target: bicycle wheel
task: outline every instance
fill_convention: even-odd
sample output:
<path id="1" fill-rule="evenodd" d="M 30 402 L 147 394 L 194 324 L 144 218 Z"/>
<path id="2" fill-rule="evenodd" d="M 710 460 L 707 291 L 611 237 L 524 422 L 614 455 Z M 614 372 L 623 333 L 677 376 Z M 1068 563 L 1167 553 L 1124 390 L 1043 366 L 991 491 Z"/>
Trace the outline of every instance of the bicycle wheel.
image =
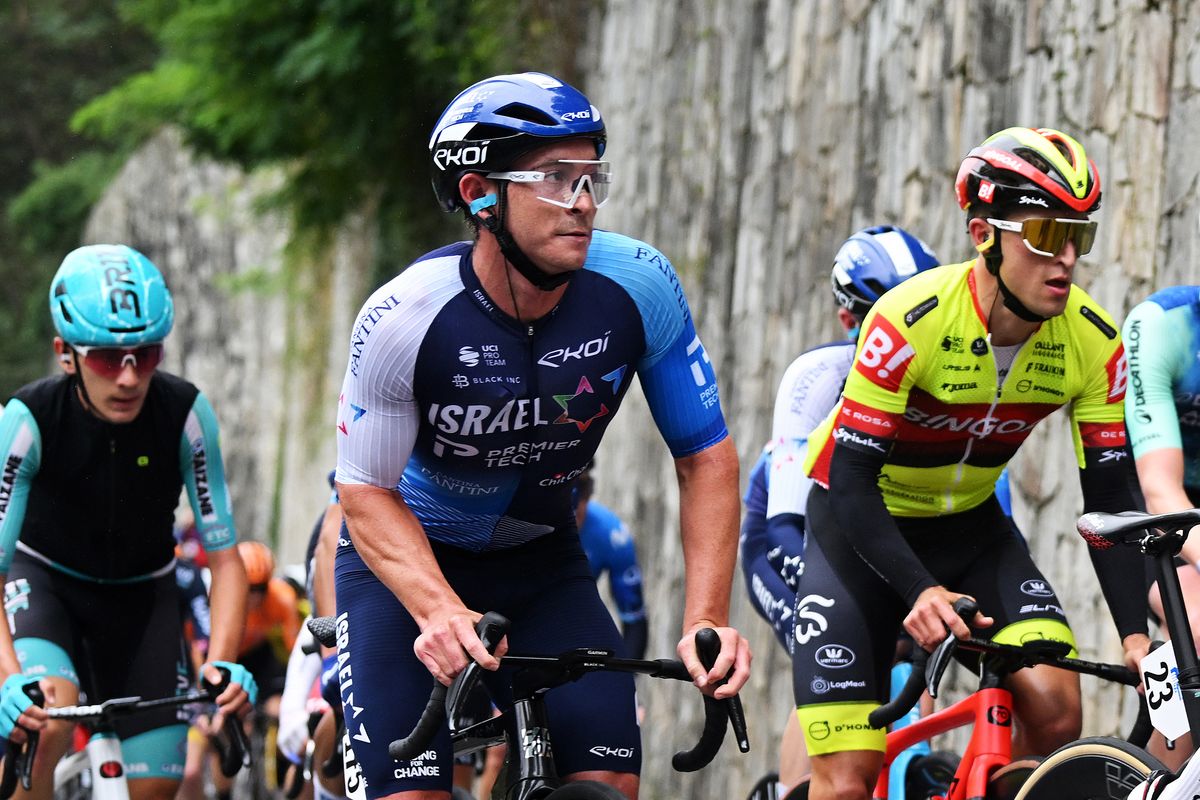
<path id="1" fill-rule="evenodd" d="M 905 774 L 905 800 L 927 800 L 932 797 L 945 795 L 961 760 L 957 754 L 946 751 L 935 751 L 913 759 L 909 764 Z"/>
<path id="2" fill-rule="evenodd" d="M 1002 767 L 992 774 L 988 782 L 986 792 L 986 800 L 1014 800 L 1030 776 L 1042 762 L 1041 757 L 1018 760 Z"/>
<path id="3" fill-rule="evenodd" d="M 1131 790 L 1153 770 L 1166 768 L 1159 760 L 1145 751 L 1123 740 L 1110 737 L 1089 737 L 1064 746 L 1047 757 L 1037 769 L 1033 771 L 1017 796 L 1017 800 L 1125 800 Z"/>
<path id="4" fill-rule="evenodd" d="M 809 778 L 805 777 L 795 786 L 789 791 L 783 800 L 808 800 L 809 792 Z"/>
<path id="5" fill-rule="evenodd" d="M 627 800 L 624 794 L 609 785 L 593 781 L 575 781 L 564 785 L 547 795 L 547 800 Z"/>
<path id="6" fill-rule="evenodd" d="M 777 786 L 778 780 L 778 774 L 775 772 L 768 772 L 758 781 L 747 796 L 746 800 L 778 800 Z"/>

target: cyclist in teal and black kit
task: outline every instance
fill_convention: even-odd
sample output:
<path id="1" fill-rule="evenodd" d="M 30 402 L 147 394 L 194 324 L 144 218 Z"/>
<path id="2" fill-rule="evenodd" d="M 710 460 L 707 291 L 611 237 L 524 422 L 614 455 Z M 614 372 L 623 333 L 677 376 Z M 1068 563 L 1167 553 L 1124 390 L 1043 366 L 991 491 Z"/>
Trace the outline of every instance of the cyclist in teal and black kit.
<path id="1" fill-rule="evenodd" d="M 695 330 L 679 280 L 665 256 L 643 242 L 592 227 L 596 210 L 608 196 L 609 164 L 602 161 L 606 131 L 597 109 L 578 91 L 545 74 L 529 73 L 486 79 L 458 95 L 436 124 L 430 143 L 435 193 L 445 210 L 465 210 L 477 237 L 424 255 L 368 298 L 354 327 L 338 416 L 338 490 L 349 530 L 335 557 L 338 616 L 345 615 L 339 655 L 342 700 L 369 797 L 445 800 L 451 785 L 449 733 L 444 727 L 431 750 L 414 762 L 395 762 L 386 755 L 387 741 L 407 734 L 425 704 L 433 677 L 446 684 L 473 659 L 490 671 L 499 667 L 472 630 L 482 611 L 496 610 L 513 620 L 507 641 L 523 651 L 557 652 L 577 646 L 619 647 L 619 634 L 601 599 L 575 528 L 572 483 L 591 457 L 636 374 L 678 474 L 686 581 L 679 655 L 702 690 L 723 698 L 736 692 L 749 676 L 749 646 L 727 623 L 738 519 L 737 456 L 721 413 L 715 376 Z M 547 695 L 556 766 L 565 779 L 602 781 L 636 798 L 641 755 L 632 677 L 605 673 L 556 689 Z M 699 665 L 692 633 L 713 626 L 722 640 L 721 654 L 710 672 Z M 509 686 L 488 671 L 483 679 L 498 706 L 509 704 Z M 729 684 L 713 689 L 713 682 L 732 669 Z"/>
<path id="2" fill-rule="evenodd" d="M 1200 286 L 1179 286 L 1158 291 L 1131 310 L 1122 328 L 1129 361 L 1129 387 L 1125 407 L 1126 426 L 1147 511 L 1156 515 L 1200 506 L 1200 322 Z M 1188 563 L 1179 567 L 1178 574 L 1195 638 L 1200 630 L 1200 539 L 1194 532 L 1186 541 L 1180 556 Z M 1173 752 L 1158 747 L 1157 735 L 1150 749 L 1170 766 L 1178 766 L 1190 751 L 1190 743 L 1182 736 Z M 1161 620 L 1164 614 L 1156 585 L 1150 595 L 1151 607 Z"/>
<path id="3" fill-rule="evenodd" d="M 173 515 L 185 486 L 208 555 L 212 578 L 212 630 L 205 676 L 218 681 L 217 665 L 230 670 L 231 684 L 217 700 L 223 714 L 248 712 L 256 691 L 250 676 L 234 662 L 244 614 L 247 581 L 237 552 L 214 415 L 206 398 L 191 383 L 157 370 L 173 320 L 173 304 L 160 272 L 145 256 L 126 246 L 94 245 L 70 252 L 50 284 L 50 309 L 58 335 L 53 344 L 63 374 L 18 389 L 0 419 L 0 449 L 7 465 L 0 480 L 0 572 L 6 573 L 6 623 L 0 626 L 0 669 L 8 676 L 0 690 L 0 737 L 12 734 L 14 724 L 44 731 L 33 778 L 36 797 L 51 796 L 53 766 L 66 749 L 71 728 L 61 722 L 46 726 L 45 711 L 29 704 L 25 685 L 39 681 L 51 705 L 73 705 L 83 691 L 91 702 L 133 695 L 156 697 L 175 695 L 186 672 L 175 571 Z M 133 798 L 172 798 L 182 775 L 187 718 L 166 710 L 117 724 Z"/>

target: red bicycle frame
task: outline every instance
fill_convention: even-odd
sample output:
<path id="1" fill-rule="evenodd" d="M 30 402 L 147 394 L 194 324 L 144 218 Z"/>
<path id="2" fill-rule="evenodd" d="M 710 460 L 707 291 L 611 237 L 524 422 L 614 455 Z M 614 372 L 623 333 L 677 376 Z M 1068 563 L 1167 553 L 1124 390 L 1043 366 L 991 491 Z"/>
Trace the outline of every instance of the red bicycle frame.
<path id="1" fill-rule="evenodd" d="M 937 711 L 887 735 L 884 765 L 873 794 L 877 800 L 887 800 L 889 768 L 896 757 L 911 745 L 972 723 L 974 729 L 948 792 L 942 800 L 972 800 L 985 797 L 989 779 L 996 770 L 1011 763 L 1012 729 L 1012 694 L 1004 688 L 983 688 L 944 709 Z"/>

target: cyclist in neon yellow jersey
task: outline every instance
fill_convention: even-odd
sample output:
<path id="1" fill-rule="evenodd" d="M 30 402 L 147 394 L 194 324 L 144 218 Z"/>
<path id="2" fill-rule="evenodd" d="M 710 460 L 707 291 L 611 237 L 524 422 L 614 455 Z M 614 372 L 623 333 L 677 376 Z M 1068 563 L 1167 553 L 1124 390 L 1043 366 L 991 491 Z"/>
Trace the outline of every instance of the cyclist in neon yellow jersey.
<path id="1" fill-rule="evenodd" d="M 995 479 L 1040 419 L 1069 404 L 1086 510 L 1118 511 L 1131 504 L 1122 416 L 1127 367 L 1118 328 L 1107 313 L 1071 281 L 1077 259 L 1090 250 L 1097 225 L 1087 219 L 1100 203 L 1100 178 L 1080 143 L 1051 129 L 1008 128 L 988 138 L 964 159 L 955 184 L 977 258 L 916 275 L 881 298 L 866 319 L 842 400 L 811 438 L 805 467 L 816 482 L 807 506 L 806 568 L 798 586 L 793 664 L 795 698 L 813 765 L 812 798 L 868 798 L 883 761 L 884 731 L 870 729 L 865 717 L 883 701 L 896 634 L 902 625 L 920 646 L 931 650 L 947 633 L 966 637 L 970 629 L 953 613 L 952 602 L 967 593 L 983 610 L 972 622 L 997 641 L 1074 640 L 1056 593 L 1014 536 L 994 495 Z M 1081 724 L 1079 681 L 1070 674 L 1034 667 L 1010 678 L 1018 723 L 1014 754 L 1043 754 L 1078 736 Z M 1137 553 L 1089 551 L 1131 665 L 1147 650 L 1144 572 Z"/>

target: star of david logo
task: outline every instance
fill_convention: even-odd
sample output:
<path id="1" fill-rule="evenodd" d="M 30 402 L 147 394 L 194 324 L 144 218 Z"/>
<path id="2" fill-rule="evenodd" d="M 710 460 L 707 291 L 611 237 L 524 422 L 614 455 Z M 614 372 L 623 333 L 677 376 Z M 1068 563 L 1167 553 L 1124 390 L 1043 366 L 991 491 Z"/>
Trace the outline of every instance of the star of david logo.
<path id="1" fill-rule="evenodd" d="M 554 422 L 558 424 L 575 423 L 581 433 L 585 432 L 595 419 L 607 415 L 609 411 L 604 403 L 599 401 L 587 377 L 582 375 L 575 393 L 571 395 L 564 394 L 553 396 L 555 401 L 562 407 L 563 412 Z"/>

